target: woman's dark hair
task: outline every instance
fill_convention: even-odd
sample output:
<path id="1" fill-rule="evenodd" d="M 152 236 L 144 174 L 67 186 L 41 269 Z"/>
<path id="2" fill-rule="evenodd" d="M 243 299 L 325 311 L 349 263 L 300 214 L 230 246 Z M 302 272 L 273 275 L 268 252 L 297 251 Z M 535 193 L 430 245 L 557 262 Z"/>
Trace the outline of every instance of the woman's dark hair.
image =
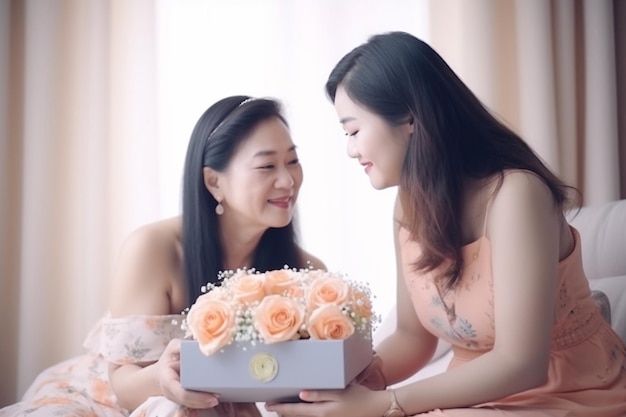
<path id="1" fill-rule="evenodd" d="M 494 117 L 437 53 L 428 45 L 410 34 L 401 31 L 375 35 L 343 57 L 332 71 L 325 86 L 327 95 L 334 102 L 337 89 L 340 84 L 351 99 L 384 119 L 391 125 L 400 125 L 412 119 L 414 128 L 403 164 L 399 190 L 400 201 L 404 212 L 403 226 L 410 232 L 411 238 L 420 242 L 422 253 L 413 265 L 416 270 L 434 271 L 448 261 L 448 265 L 439 275 L 450 289 L 457 282 L 462 266 L 461 250 L 462 246 L 461 215 L 465 178 L 486 179 L 498 176 L 500 186 L 506 169 L 524 169 L 536 173 L 549 187 L 557 206 L 566 210 L 573 202 L 568 191 L 575 190 L 560 180 L 519 136 Z"/>
<path id="2" fill-rule="evenodd" d="M 287 125 L 279 102 L 269 99 L 252 99 L 247 96 L 231 96 L 223 99 L 215 103 L 204 112 L 194 127 L 187 150 L 183 179 L 182 220 L 182 237 L 184 256 L 184 268 L 188 303 L 192 303 L 201 293 L 201 287 L 209 282 L 218 284 L 218 274 L 224 270 L 222 244 L 220 240 L 218 216 L 215 212 L 217 202 L 204 184 L 203 167 L 209 167 L 222 173 L 228 166 L 234 155 L 253 129 L 261 122 L 273 118 L 278 118 Z M 298 268 L 304 267 L 296 241 L 294 226 L 291 221 L 287 226 L 280 228 L 269 228 L 263 235 L 255 251 L 253 265 L 245 265 L 262 272 L 275 269 L 280 269 L 287 265 Z"/>

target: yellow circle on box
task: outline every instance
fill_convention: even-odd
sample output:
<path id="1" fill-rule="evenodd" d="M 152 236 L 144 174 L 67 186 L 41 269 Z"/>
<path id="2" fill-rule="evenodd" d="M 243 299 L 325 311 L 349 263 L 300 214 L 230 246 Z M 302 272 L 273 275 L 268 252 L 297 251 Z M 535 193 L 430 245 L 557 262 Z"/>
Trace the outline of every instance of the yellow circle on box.
<path id="1" fill-rule="evenodd" d="M 275 357 L 267 353 L 258 353 L 251 358 L 249 368 L 250 373 L 254 379 L 263 382 L 269 382 L 275 378 L 278 372 L 278 363 Z"/>

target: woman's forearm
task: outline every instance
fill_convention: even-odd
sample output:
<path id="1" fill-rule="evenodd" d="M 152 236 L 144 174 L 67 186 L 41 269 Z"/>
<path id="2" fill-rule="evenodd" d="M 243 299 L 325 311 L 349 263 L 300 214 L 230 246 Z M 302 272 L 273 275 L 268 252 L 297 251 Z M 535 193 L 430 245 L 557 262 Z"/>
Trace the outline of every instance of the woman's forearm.
<path id="1" fill-rule="evenodd" d="M 409 377 L 419 370 L 429 362 L 435 351 L 437 344 L 437 339 L 433 338 L 428 341 L 422 340 L 419 337 L 405 331 L 397 330 L 386 338 L 376 347 L 376 351 L 382 360 L 383 364 L 383 373 L 388 385 L 392 385 Z"/>
<path id="2" fill-rule="evenodd" d="M 119 404 L 123 407 L 132 411 L 152 396 L 162 395 L 158 380 L 158 376 L 156 372 L 156 367 L 153 363 L 144 367 L 136 365 L 126 365 L 118 367 L 109 371 L 109 375 L 112 388 L 117 397 Z"/>
<path id="3" fill-rule="evenodd" d="M 501 355 L 493 351 L 481 356 L 463 365 L 435 376 L 418 381 L 397 389 L 396 393 L 398 401 L 408 415 L 429 411 L 435 408 L 463 408 L 500 399 L 538 386 L 545 382 L 547 375 L 547 366 L 538 365 L 529 367 L 529 362 L 512 358 L 508 355 Z"/>

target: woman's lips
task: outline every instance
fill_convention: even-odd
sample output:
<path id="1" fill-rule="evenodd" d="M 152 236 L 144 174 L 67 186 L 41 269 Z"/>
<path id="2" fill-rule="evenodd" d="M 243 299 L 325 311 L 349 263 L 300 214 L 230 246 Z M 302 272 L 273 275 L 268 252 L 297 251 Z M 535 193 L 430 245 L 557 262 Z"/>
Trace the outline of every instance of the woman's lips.
<path id="1" fill-rule="evenodd" d="M 277 207 L 285 209 L 289 208 L 291 204 L 292 199 L 291 195 L 286 197 L 282 197 L 268 200 L 269 203 Z"/>

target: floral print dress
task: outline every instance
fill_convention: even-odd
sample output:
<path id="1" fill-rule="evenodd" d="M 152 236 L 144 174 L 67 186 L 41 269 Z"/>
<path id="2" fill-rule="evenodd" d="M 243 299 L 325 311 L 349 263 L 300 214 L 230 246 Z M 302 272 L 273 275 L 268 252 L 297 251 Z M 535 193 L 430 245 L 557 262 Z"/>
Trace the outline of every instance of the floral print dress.
<path id="1" fill-rule="evenodd" d="M 24 395 L 21 402 L 0 409 L 0 417 L 180 417 L 261 416 L 255 404 L 221 404 L 214 409 L 196 410 L 183 407 L 161 396 L 151 397 L 131 413 L 119 405 L 108 381 L 108 363 L 126 364 L 152 362 L 157 361 L 171 339 L 184 337 L 184 332 L 181 328 L 182 315 L 147 316 L 133 316 L 114 318 L 107 314 L 97 324 L 87 337 L 84 346 L 88 349 L 88 353 L 65 361 L 48 368 L 37 377 Z"/>
<path id="2" fill-rule="evenodd" d="M 547 381 L 541 386 L 488 403 L 462 409 L 434 410 L 418 416 L 465 417 L 476 416 L 527 417 L 626 417 L 626 346 L 602 316 L 598 306 L 592 298 L 590 289 L 582 267 L 581 241 L 578 231 L 571 227 L 575 242 L 574 250 L 558 265 L 558 290 L 556 295 L 552 343 Z M 451 344 L 454 356 L 448 368 L 458 367 L 484 354 L 494 347 L 495 337 L 494 295 L 491 265 L 491 245 L 486 235 L 463 247 L 464 268 L 458 285 L 451 291 L 441 291 L 431 275 L 419 275 L 412 272 L 412 261 L 420 251 L 419 246 L 411 241 L 407 230 L 400 230 L 404 276 L 417 316 L 425 328 Z"/>

